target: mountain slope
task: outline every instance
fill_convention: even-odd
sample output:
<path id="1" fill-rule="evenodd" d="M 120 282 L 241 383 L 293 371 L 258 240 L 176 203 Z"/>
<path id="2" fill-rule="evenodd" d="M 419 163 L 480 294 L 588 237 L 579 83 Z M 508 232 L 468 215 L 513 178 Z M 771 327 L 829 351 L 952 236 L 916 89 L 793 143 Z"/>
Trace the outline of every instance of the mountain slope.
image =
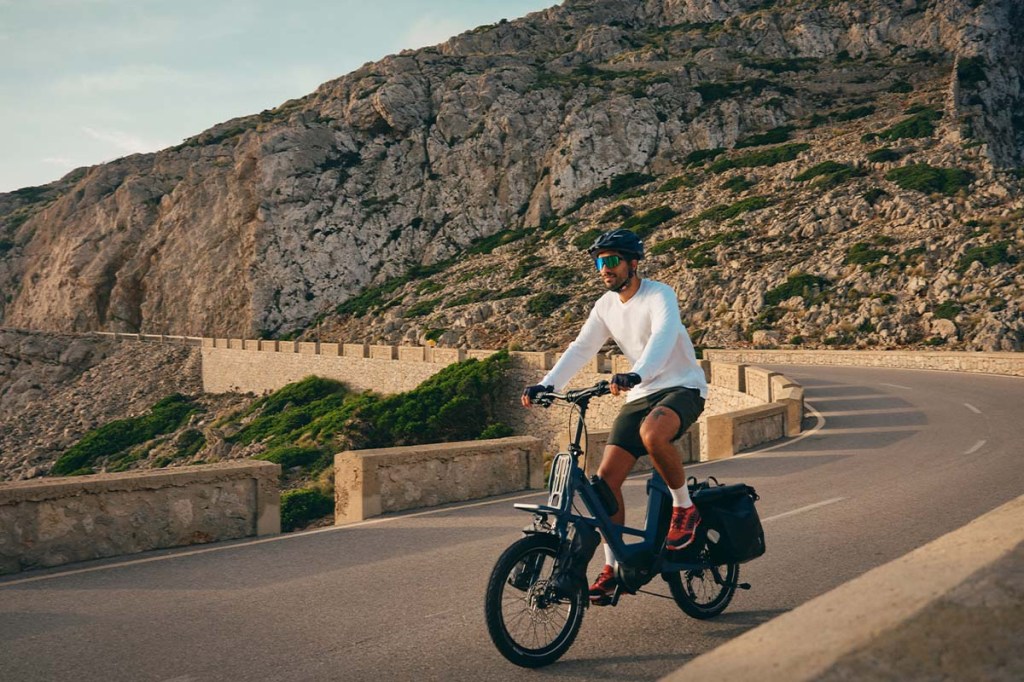
<path id="1" fill-rule="evenodd" d="M 647 264 L 647 273 L 676 285 L 686 299 L 684 315 L 708 343 L 946 344 L 993 349 L 1019 348 L 1024 333 L 1020 326 L 1020 180 L 1005 171 L 1024 165 L 1024 52 L 1015 37 L 1024 26 L 1024 12 L 1011 0 L 796 2 L 640 0 L 575 1 L 517 20 L 471 31 L 434 48 L 408 52 L 371 64 L 276 109 L 221 124 L 172 149 L 94 167 L 49 186 L 0 195 L 4 324 L 62 330 L 108 329 L 216 335 L 285 334 L 327 316 L 319 332 L 351 339 L 558 347 L 595 293 L 574 250 L 585 232 L 623 223 L 631 210 L 652 244 L 677 239 Z M 946 169 L 932 189 L 919 165 L 900 189 L 886 174 L 909 163 Z M 803 180 L 796 177 L 826 160 L 851 167 Z M 800 270 L 807 276 L 765 300 Z M 761 149 L 767 158 L 741 160 Z M 496 239 L 517 242 L 492 250 Z"/>

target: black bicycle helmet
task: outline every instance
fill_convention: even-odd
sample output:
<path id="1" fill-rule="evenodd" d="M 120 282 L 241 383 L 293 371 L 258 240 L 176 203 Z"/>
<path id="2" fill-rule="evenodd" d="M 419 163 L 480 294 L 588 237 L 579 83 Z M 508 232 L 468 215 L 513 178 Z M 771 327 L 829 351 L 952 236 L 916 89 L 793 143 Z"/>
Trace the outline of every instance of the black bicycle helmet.
<path id="1" fill-rule="evenodd" d="M 619 252 L 629 259 L 641 260 L 644 256 L 644 248 L 641 239 L 631 231 L 621 228 L 603 233 L 597 238 L 592 246 L 587 249 L 588 254 L 593 257 L 603 250 L 611 250 Z"/>

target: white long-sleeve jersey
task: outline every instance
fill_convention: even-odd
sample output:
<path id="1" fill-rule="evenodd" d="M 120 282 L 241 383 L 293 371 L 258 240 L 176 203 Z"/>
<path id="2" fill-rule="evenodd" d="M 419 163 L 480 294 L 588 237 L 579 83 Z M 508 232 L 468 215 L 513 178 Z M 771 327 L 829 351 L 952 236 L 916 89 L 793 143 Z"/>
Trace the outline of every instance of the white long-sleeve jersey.
<path id="1" fill-rule="evenodd" d="M 703 370 L 697 362 L 691 339 L 680 317 L 677 297 L 673 289 L 664 283 L 643 279 L 637 292 L 624 304 L 616 292 L 609 291 L 598 300 L 577 337 L 548 374 L 541 381 L 541 385 L 550 385 L 560 392 L 568 382 L 601 348 L 608 338 L 612 338 L 631 364 L 631 371 L 642 377 L 642 382 L 627 393 L 627 402 L 634 401 L 663 389 L 673 387 L 686 387 L 699 390 L 702 397 L 707 398 L 708 389 Z"/>

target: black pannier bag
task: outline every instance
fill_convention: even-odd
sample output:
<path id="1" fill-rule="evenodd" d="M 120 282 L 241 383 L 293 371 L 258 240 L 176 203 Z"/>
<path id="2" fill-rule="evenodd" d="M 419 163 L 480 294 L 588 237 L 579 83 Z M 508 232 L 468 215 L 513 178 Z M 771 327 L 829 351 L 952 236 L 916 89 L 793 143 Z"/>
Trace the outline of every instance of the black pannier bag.
<path id="1" fill-rule="evenodd" d="M 722 485 L 712 477 L 707 481 L 691 484 L 691 496 L 701 514 L 712 561 L 716 563 L 743 563 L 761 556 L 765 553 L 765 541 L 763 529 L 755 505 L 759 497 L 753 487 L 744 484 Z"/>

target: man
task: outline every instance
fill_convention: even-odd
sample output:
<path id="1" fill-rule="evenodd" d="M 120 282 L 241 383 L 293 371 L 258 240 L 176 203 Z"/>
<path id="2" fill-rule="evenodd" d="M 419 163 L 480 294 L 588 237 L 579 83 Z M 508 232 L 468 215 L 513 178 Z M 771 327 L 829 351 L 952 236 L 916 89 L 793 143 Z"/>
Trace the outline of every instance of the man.
<path id="1" fill-rule="evenodd" d="M 598 300 L 574 342 L 539 384 L 525 388 L 520 402 L 528 408 L 536 395 L 545 391 L 559 390 L 597 353 L 610 336 L 631 364 L 631 372 L 613 374 L 610 382 L 612 394 L 627 393 L 626 402 L 614 422 L 597 474 L 609 485 L 619 505 L 612 521 L 624 525 L 625 515 L 621 487 L 637 458 L 648 454 L 672 493 L 673 511 L 665 545 L 666 550 L 680 550 L 692 544 L 701 518 L 689 495 L 682 463 L 672 443 L 698 419 L 707 396 L 707 384 L 688 334 L 680 319 L 677 296 L 670 286 L 637 276 L 637 267 L 644 254 L 642 241 L 629 230 L 619 229 L 601 234 L 588 250 L 608 291 Z M 616 586 L 615 558 L 609 544 L 604 545 L 606 564 L 590 590 L 590 600 L 597 605 L 609 604 Z"/>

